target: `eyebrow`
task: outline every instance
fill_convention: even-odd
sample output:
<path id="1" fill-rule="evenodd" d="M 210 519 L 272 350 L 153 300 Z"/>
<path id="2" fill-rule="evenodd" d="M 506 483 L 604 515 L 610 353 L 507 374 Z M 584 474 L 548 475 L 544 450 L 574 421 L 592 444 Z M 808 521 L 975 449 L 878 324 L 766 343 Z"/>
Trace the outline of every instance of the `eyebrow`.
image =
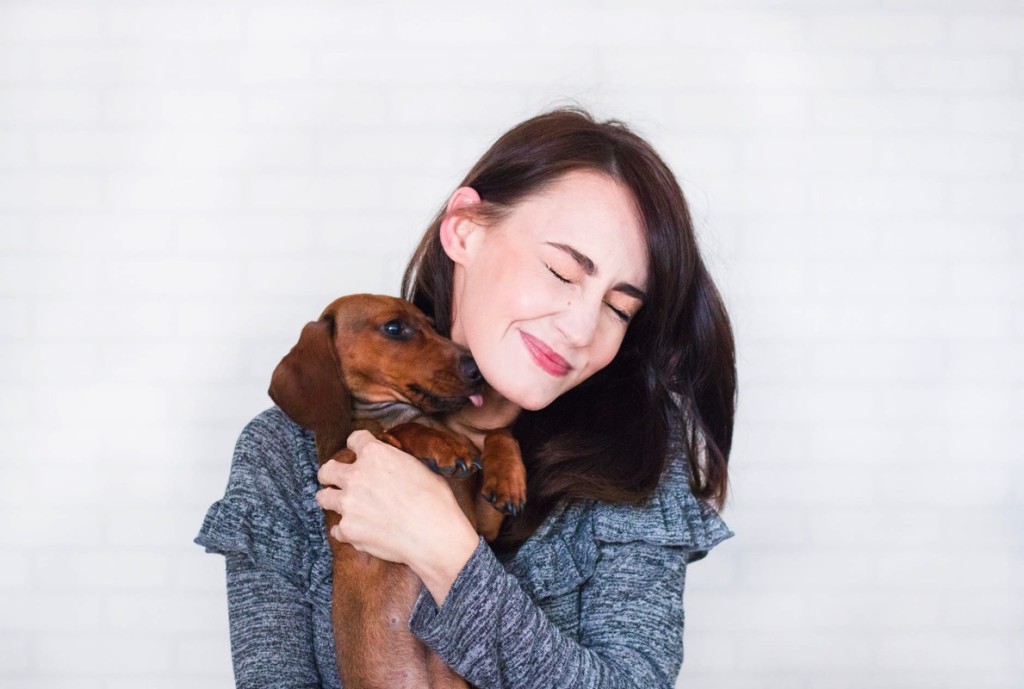
<path id="1" fill-rule="evenodd" d="M 547 242 L 545 243 L 563 251 L 572 257 L 580 266 L 586 275 L 593 276 L 597 274 L 598 270 L 594 262 L 588 257 L 569 245 L 555 242 Z M 646 293 L 637 287 L 629 283 L 621 282 L 613 286 L 612 289 L 623 293 L 638 299 L 642 301 L 646 301 L 647 297 Z"/>

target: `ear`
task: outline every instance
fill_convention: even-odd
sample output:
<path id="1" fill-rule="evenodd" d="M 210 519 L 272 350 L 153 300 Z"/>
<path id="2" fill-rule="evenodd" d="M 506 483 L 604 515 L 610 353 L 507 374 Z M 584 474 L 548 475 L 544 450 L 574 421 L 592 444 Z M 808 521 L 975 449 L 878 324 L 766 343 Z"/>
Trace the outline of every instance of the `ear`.
<path id="1" fill-rule="evenodd" d="M 333 343 L 331 318 L 325 317 L 317 321 L 308 323 L 303 329 L 298 342 L 274 370 L 268 396 L 294 421 L 305 428 L 316 431 L 348 426 L 351 421 L 351 401 L 349 393 L 343 382 L 339 361 Z"/>
<path id="2" fill-rule="evenodd" d="M 440 225 L 440 239 L 446 254 L 458 265 L 463 265 L 470 249 L 469 240 L 475 231 L 482 229 L 473 220 L 456 211 L 482 202 L 479 195 L 472 187 L 460 187 L 453 193 L 448 202 L 446 214 Z"/>

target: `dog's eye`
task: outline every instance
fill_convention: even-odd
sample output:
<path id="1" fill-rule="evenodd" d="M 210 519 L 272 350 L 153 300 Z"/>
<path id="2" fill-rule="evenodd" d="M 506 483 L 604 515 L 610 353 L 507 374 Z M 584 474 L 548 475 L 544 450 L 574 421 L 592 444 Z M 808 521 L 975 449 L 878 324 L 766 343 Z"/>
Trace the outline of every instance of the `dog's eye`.
<path id="1" fill-rule="evenodd" d="M 399 319 L 395 319 L 385 323 L 381 328 L 381 330 L 385 336 L 391 339 L 402 340 L 409 340 L 412 336 L 412 330 L 406 323 Z"/>

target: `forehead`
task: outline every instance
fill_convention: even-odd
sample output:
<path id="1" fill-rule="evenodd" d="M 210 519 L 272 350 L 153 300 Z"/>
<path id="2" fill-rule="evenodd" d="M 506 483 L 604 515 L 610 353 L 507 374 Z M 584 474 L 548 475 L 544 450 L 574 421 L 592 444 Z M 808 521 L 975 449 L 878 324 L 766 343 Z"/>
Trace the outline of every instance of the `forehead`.
<path id="1" fill-rule="evenodd" d="M 525 199 L 514 211 L 517 228 L 534 241 L 541 243 L 556 243 L 568 245 L 592 259 L 602 272 L 613 268 L 619 273 L 626 272 L 630 278 L 645 281 L 647 269 L 647 245 L 646 232 L 632 192 L 622 184 L 601 173 L 589 171 L 573 171 L 557 179 L 545 189 Z"/>

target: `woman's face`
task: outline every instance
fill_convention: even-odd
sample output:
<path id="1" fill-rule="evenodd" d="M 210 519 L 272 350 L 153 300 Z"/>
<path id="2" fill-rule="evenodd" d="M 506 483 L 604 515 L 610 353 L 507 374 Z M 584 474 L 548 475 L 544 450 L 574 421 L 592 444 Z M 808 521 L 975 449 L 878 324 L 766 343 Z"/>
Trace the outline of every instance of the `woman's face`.
<path id="1" fill-rule="evenodd" d="M 647 281 L 647 251 L 644 234 L 630 191 L 604 174 L 588 171 L 573 171 L 556 180 L 549 188 L 522 201 L 496 225 L 482 226 L 467 218 L 449 216 L 442 225 L 442 242 L 455 264 L 452 338 L 470 349 L 487 383 L 505 399 L 522 409 L 539 410 L 610 363 L 620 347 L 629 322 L 642 305 Z M 465 186 L 454 193 L 448 209 L 480 201 L 475 191 Z"/>

